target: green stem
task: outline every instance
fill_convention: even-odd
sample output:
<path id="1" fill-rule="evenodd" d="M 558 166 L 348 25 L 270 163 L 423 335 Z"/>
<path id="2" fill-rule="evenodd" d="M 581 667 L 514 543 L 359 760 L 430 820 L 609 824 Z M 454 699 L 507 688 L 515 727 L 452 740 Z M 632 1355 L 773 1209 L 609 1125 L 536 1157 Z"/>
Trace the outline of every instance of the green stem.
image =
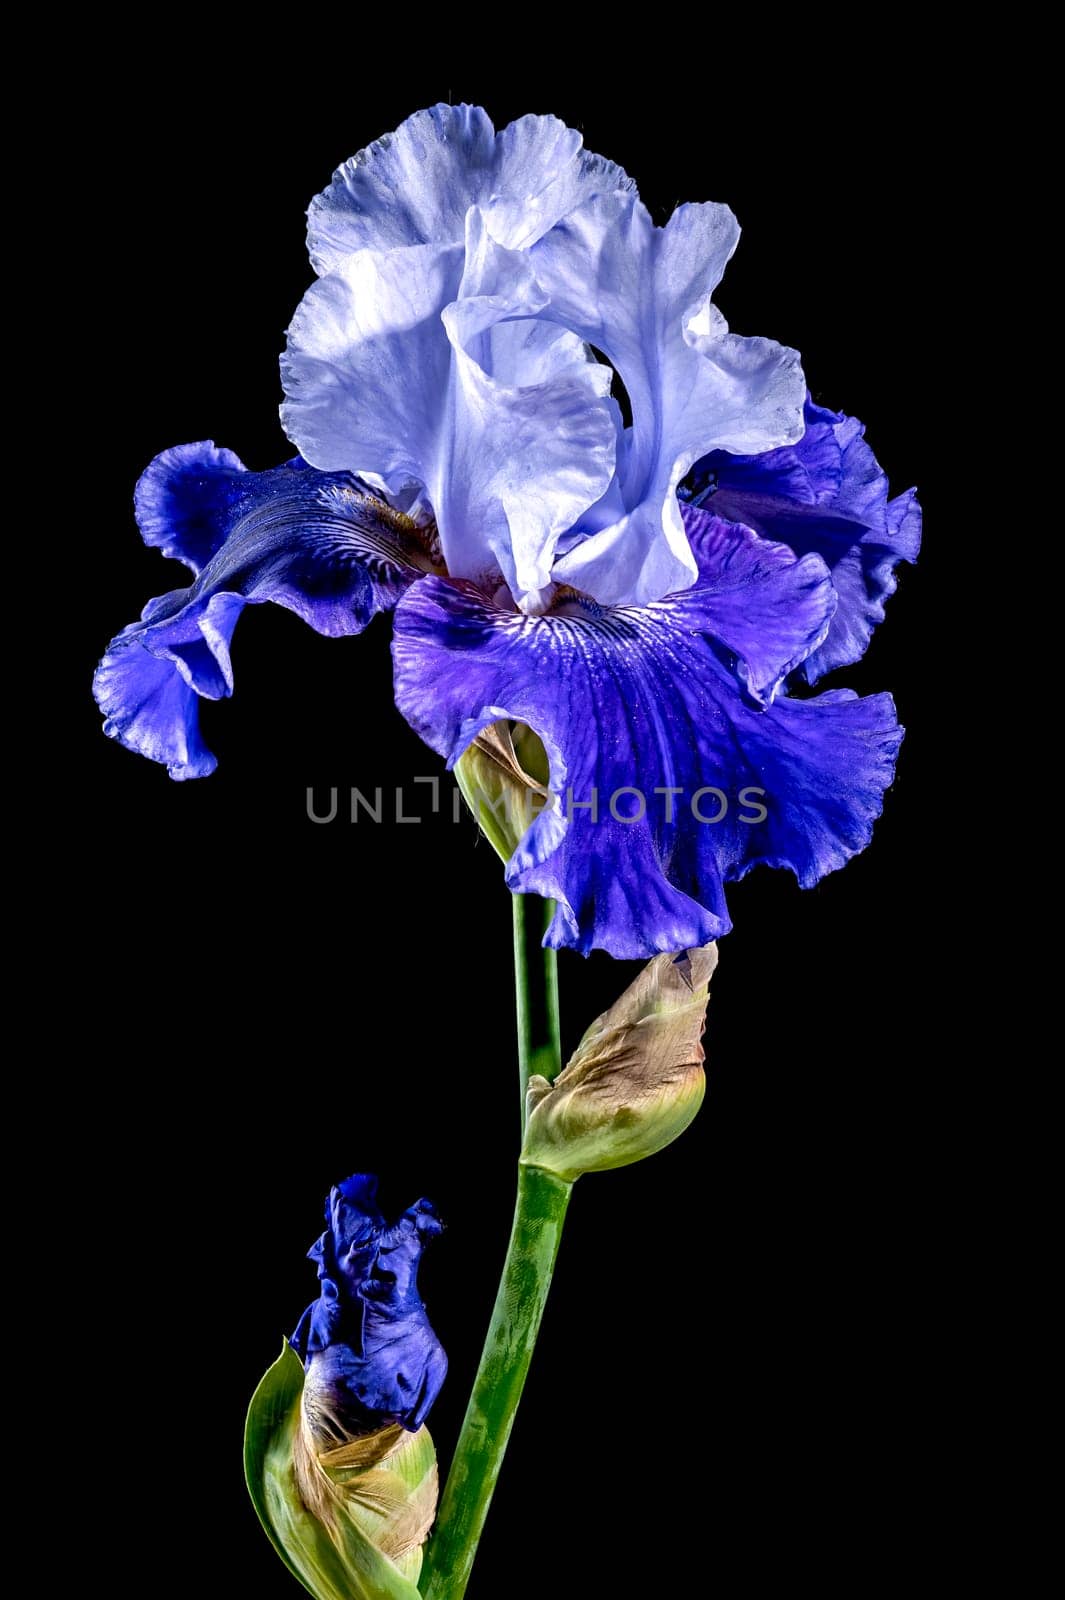
<path id="1" fill-rule="evenodd" d="M 556 1260 L 572 1185 L 539 1168 L 521 1166 L 513 1228 L 488 1335 L 441 1505 L 435 1532 L 428 1545 L 421 1583 L 424 1600 L 462 1600 L 499 1473 L 538 1334 Z"/>
<path id="2" fill-rule="evenodd" d="M 554 903 L 529 895 L 514 894 L 512 898 L 515 978 L 521 1124 L 524 1129 L 526 1093 L 529 1077 L 539 1073 L 553 1081 L 561 1069 L 557 951 L 543 948 L 541 942 L 554 911 Z"/>
<path id="3" fill-rule="evenodd" d="M 424 1600 L 462 1600 L 508 1442 L 546 1304 L 572 1185 L 539 1168 L 519 1166 L 518 1192 L 512 1232 L 489 1330 L 419 1583 Z M 553 1080 L 561 1070 L 557 951 L 542 948 L 542 939 L 555 909 L 553 903 L 533 896 L 513 895 L 512 904 L 521 1119 L 524 1130 L 526 1092 L 530 1076 L 538 1073 Z"/>

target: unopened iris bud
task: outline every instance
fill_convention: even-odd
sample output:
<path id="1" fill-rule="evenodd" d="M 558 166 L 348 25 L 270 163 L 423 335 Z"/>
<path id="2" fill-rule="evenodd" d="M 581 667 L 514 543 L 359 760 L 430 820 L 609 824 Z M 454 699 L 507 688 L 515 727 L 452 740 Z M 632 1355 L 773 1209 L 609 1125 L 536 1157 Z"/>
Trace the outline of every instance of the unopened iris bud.
<path id="1" fill-rule="evenodd" d="M 253 1398 L 246 1431 L 245 1460 L 249 1489 L 264 1527 L 288 1567 L 319 1600 L 416 1600 L 423 1545 L 436 1512 L 437 1480 L 435 1449 L 423 1423 L 444 1379 L 447 1363 L 417 1290 L 417 1270 L 424 1243 L 443 1229 L 431 1203 L 419 1201 L 391 1226 L 376 1207 L 376 1179 L 358 1173 L 332 1190 L 326 1208 L 327 1227 L 308 1254 L 318 1265 L 320 1292 Z"/>
<path id="2" fill-rule="evenodd" d="M 643 1159 L 668 1145 L 691 1123 L 703 1100 L 705 1088 L 702 1045 L 709 981 L 718 960 L 715 944 L 676 955 L 663 954 L 651 961 L 615 1004 L 589 1027 L 570 1061 L 553 1084 L 538 1075 L 529 1080 L 523 1161 L 571 1182 L 584 1173 L 612 1169 Z"/>
<path id="3" fill-rule="evenodd" d="M 503 860 L 508 862 L 527 830 L 543 809 L 559 810 L 558 800 L 551 797 L 548 785 L 548 763 L 542 742 L 527 726 L 500 721 L 490 725 L 478 735 L 456 763 L 454 771 L 460 789 L 481 830 Z"/>

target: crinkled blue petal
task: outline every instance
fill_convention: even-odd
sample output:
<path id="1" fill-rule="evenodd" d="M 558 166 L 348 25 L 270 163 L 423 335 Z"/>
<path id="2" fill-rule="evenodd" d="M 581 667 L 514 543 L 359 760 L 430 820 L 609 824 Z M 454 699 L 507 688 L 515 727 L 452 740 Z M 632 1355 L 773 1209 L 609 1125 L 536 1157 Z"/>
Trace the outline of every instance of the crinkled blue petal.
<path id="1" fill-rule="evenodd" d="M 414 1431 L 421 1425 L 443 1382 L 447 1367 L 446 1357 L 430 1325 L 417 1285 L 417 1271 L 425 1244 L 443 1229 L 433 1205 L 424 1199 L 417 1202 L 393 1225 L 388 1225 L 375 1204 L 376 1179 L 358 1173 L 332 1190 L 326 1209 L 328 1228 L 308 1254 L 318 1265 L 320 1297 L 308 1307 L 290 1341 L 305 1366 L 314 1389 L 316 1409 L 327 1411 L 349 1435 L 364 1433 L 394 1422 Z"/>
<path id="2" fill-rule="evenodd" d="M 765 543 L 749 530 L 688 508 L 683 515 L 699 573 L 694 587 L 646 607 L 603 608 L 570 597 L 542 618 L 522 617 L 471 585 L 431 578 L 409 590 L 396 610 L 393 648 L 397 705 L 426 742 L 453 763 L 484 725 L 504 718 L 529 725 L 542 739 L 549 759 L 551 802 L 532 823 L 507 866 L 507 882 L 516 892 L 534 892 L 558 902 L 546 942 L 630 959 L 701 945 L 730 929 L 724 886 L 760 864 L 789 868 L 807 888 L 866 846 L 890 781 L 901 735 L 890 696 L 833 693 L 799 702 L 773 690 L 825 638 L 836 600 L 823 563 Z"/>
<path id="3" fill-rule="evenodd" d="M 474 106 L 440 104 L 412 115 L 401 126 L 358 153 L 337 170 L 329 187 L 312 202 L 308 214 L 308 247 L 316 272 L 327 274 L 357 249 L 388 250 L 426 244 L 461 243 L 470 206 L 480 207 L 494 239 L 510 249 L 526 248 L 577 205 L 595 193 L 632 190 L 632 182 L 618 166 L 584 150 L 581 134 L 552 116 L 525 115 L 497 134 L 485 110 Z"/>
<path id="4" fill-rule="evenodd" d="M 434 565 L 423 534 L 409 521 L 344 473 L 322 474 L 297 461 L 263 473 L 247 472 L 236 456 L 207 442 L 166 451 L 150 465 L 137 487 L 135 505 L 145 541 L 184 561 L 198 574 L 192 586 L 149 601 L 139 621 L 127 627 L 112 641 L 96 672 L 93 691 L 105 718 L 104 731 L 123 745 L 165 765 L 178 780 L 209 774 L 217 764 L 199 733 L 199 701 L 230 696 L 234 687 L 229 645 L 243 606 L 271 601 L 295 612 L 319 632 L 331 636 L 359 633 L 377 611 L 391 609 L 408 584 Z"/>
<path id="5" fill-rule="evenodd" d="M 801 553 L 816 552 L 829 566 L 840 602 L 824 643 L 803 663 L 802 674 L 810 684 L 835 667 L 852 664 L 862 657 L 876 625 L 883 620 L 885 600 L 896 590 L 896 565 L 917 559 L 921 536 L 921 509 L 913 489 L 890 499 L 888 480 L 864 438 L 864 426 L 856 419 L 824 409 L 808 398 L 805 409 L 806 433 L 793 445 L 758 455 L 732 455 L 717 450 L 696 464 L 691 473 L 689 495 L 720 516 L 743 523 Z"/>

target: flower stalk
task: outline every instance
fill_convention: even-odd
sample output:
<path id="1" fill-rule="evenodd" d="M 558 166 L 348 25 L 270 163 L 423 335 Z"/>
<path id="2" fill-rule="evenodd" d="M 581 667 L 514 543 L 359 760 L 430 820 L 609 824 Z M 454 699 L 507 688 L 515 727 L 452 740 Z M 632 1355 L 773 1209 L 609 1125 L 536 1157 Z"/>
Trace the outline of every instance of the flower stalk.
<path id="1" fill-rule="evenodd" d="M 530 1077 L 540 1075 L 553 1082 L 561 1069 L 560 1031 L 557 950 L 542 947 L 543 935 L 554 913 L 554 904 L 531 895 L 513 894 L 512 899 L 521 1128 L 525 1127 L 527 1090 Z"/>
<path id="2" fill-rule="evenodd" d="M 520 1165 L 512 1231 L 488 1333 L 423 1571 L 421 1587 L 426 1600 L 459 1600 L 464 1595 L 527 1375 L 552 1280 L 572 1184 L 536 1167 Z M 561 1067 L 557 951 L 542 947 L 542 939 L 554 911 L 554 904 L 532 895 L 512 895 L 516 1013 L 522 1131 L 524 1135 L 528 1084 L 531 1077 L 557 1078 Z"/>
<path id="3" fill-rule="evenodd" d="M 488 1334 L 440 1510 L 436 1531 L 428 1544 L 420 1588 L 425 1600 L 463 1600 L 527 1375 L 550 1287 L 573 1185 L 537 1167 L 519 1166 L 518 1194 L 511 1237 Z"/>

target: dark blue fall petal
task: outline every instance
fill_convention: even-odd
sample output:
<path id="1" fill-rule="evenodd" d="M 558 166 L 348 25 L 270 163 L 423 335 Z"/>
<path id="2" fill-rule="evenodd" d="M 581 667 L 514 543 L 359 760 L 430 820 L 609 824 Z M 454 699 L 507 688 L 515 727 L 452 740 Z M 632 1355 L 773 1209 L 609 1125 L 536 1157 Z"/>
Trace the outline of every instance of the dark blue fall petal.
<path id="1" fill-rule="evenodd" d="M 321 1294 L 305 1312 L 290 1341 L 313 1381 L 317 1401 L 351 1435 L 372 1431 L 393 1422 L 413 1431 L 421 1425 L 442 1384 L 447 1370 L 446 1356 L 431 1327 L 417 1287 L 418 1266 L 426 1242 L 443 1230 L 432 1202 L 420 1200 L 390 1226 L 376 1206 L 376 1178 L 357 1173 L 332 1189 L 326 1208 L 327 1229 L 308 1253 L 317 1262 Z"/>
<path id="2" fill-rule="evenodd" d="M 197 575 L 223 542 L 235 508 L 247 492 L 243 479 L 257 479 L 263 475 L 249 474 L 236 453 L 207 441 L 173 447 L 157 455 L 139 479 L 134 492 L 135 517 L 145 543 L 180 561 Z"/>
<path id="3" fill-rule="evenodd" d="M 431 578 L 409 590 L 396 611 L 394 649 L 397 704 L 421 736 L 452 764 L 487 723 L 508 718 L 534 728 L 549 755 L 552 802 L 533 822 L 507 866 L 508 885 L 558 902 L 547 943 L 635 958 L 703 945 L 730 928 L 723 886 L 760 864 L 790 868 L 807 888 L 868 844 L 901 737 L 891 698 L 834 693 L 800 701 L 772 695 L 775 683 L 823 640 L 835 598 L 817 557 L 797 558 L 744 529 L 686 507 L 684 516 L 700 575 L 693 588 L 646 607 L 604 609 L 565 602 L 550 615 L 531 619 L 504 608 L 472 585 Z"/>
<path id="4" fill-rule="evenodd" d="M 825 640 L 804 662 L 800 673 L 811 684 L 833 668 L 854 663 L 863 655 L 876 625 L 884 619 L 884 602 L 895 591 L 897 563 L 916 561 L 921 541 L 921 510 L 913 488 L 890 500 L 888 480 L 864 438 L 864 426 L 856 419 L 824 409 L 808 398 L 805 407 L 806 432 L 796 444 L 747 457 L 718 450 L 703 458 L 691 472 L 690 493 L 699 504 L 732 521 L 741 522 L 769 538 L 788 544 L 797 554 L 816 553 L 827 563 L 840 601 Z"/>
<path id="5" fill-rule="evenodd" d="M 320 473 L 298 460 L 262 473 L 248 472 L 234 454 L 207 442 L 170 449 L 155 459 L 139 482 L 134 503 L 145 540 L 185 563 L 198 575 L 192 585 L 148 602 L 140 621 L 125 628 L 111 643 L 94 679 L 94 692 L 105 719 L 104 731 L 123 745 L 165 765 L 174 779 L 205 776 L 217 765 L 200 734 L 198 700 L 228 697 L 234 688 L 229 644 L 243 606 L 270 601 L 294 612 L 322 635 L 359 634 L 376 612 L 391 609 L 410 582 L 434 566 L 424 539 L 410 520 L 381 501 L 348 473 Z"/>

